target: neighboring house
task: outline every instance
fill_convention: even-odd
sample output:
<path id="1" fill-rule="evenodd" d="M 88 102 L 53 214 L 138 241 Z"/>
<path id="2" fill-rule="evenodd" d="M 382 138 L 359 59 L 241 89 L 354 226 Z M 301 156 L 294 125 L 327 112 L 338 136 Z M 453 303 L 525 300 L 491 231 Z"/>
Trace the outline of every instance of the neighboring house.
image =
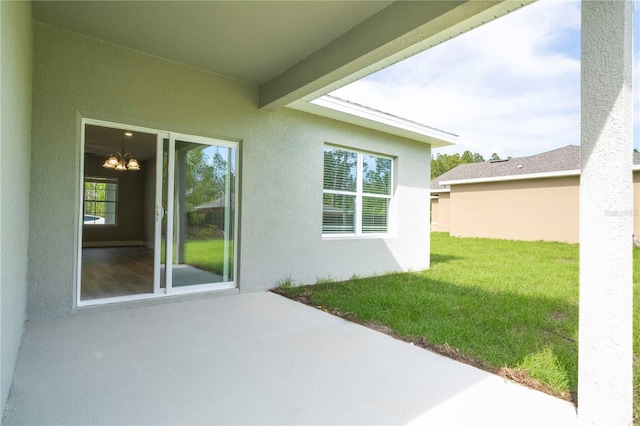
<path id="1" fill-rule="evenodd" d="M 529 240 L 541 240 L 577 243 L 579 234 L 579 202 L 580 146 L 570 145 L 565 147 L 526 157 L 459 165 L 431 181 L 432 220 L 431 231 L 448 232 L 453 236 Z M 640 199 L 640 154 L 634 153 L 633 191 L 636 204 Z M 640 236 L 640 224 L 637 207 L 634 212 L 634 232 Z"/>
<path id="2" fill-rule="evenodd" d="M 203 216 L 197 217 L 195 227 L 201 224 L 211 225 L 219 230 L 223 230 L 227 228 L 232 235 L 234 231 L 234 221 L 230 221 L 231 217 L 235 217 L 235 209 L 236 204 L 235 199 L 235 194 L 230 194 L 229 198 L 221 197 L 214 200 L 197 206 L 193 209 L 195 213 L 199 213 Z M 234 208 L 228 209 L 228 205 Z M 228 220 L 230 223 L 226 224 L 224 223 Z"/>

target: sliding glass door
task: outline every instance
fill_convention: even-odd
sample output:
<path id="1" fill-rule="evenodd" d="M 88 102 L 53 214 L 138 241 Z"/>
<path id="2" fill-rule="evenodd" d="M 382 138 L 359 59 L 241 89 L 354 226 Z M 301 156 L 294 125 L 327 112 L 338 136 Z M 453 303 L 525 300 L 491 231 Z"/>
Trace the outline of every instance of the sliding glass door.
<path id="1" fill-rule="evenodd" d="M 235 287 L 235 248 L 237 148 L 237 144 L 201 137 L 172 134 L 167 148 L 168 174 L 167 179 L 163 179 L 163 193 L 166 189 L 167 209 L 165 234 L 162 239 L 163 259 L 167 273 L 162 274 L 167 293 L 178 293 Z"/>
<path id="2" fill-rule="evenodd" d="M 237 213 L 236 204 L 238 143 L 168 132 L 83 118 L 82 136 L 84 160 L 82 164 L 83 178 L 79 183 L 80 200 L 79 215 L 77 289 L 76 304 L 81 306 L 236 287 L 236 233 Z M 115 156 L 120 145 L 121 157 L 135 156 L 139 164 L 137 168 L 111 168 L 104 166 L 105 160 Z"/>

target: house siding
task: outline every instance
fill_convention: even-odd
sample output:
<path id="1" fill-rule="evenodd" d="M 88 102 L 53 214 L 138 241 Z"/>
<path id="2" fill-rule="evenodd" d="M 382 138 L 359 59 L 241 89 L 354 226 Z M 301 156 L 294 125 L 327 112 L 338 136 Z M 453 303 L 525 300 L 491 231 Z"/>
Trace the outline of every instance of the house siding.
<path id="1" fill-rule="evenodd" d="M 0 148 L 0 229 L 2 236 L 0 240 L 0 375 L 0 413 L 4 411 L 6 401 L 12 381 L 16 358 L 22 337 L 26 312 L 29 197 L 29 184 L 32 99 L 32 23 L 30 2 L 4 2 L 0 3 L 0 88 L 0 115 L 1 119 Z"/>
<path id="2" fill-rule="evenodd" d="M 438 193 L 439 197 L 432 205 L 432 231 L 449 232 L 452 236 L 493 238 L 519 240 L 540 240 L 578 243 L 579 176 L 572 177 L 532 179 L 469 184 L 459 184 L 451 185 L 451 193 Z M 636 237 L 640 236 L 640 171 L 633 171 L 633 194 L 634 198 L 633 221 L 633 229 Z"/>
<path id="3" fill-rule="evenodd" d="M 578 242 L 578 198 L 579 176 L 567 177 L 456 185 L 451 185 L 450 232 L 451 236 L 494 238 L 532 241 L 536 240 L 555 241 L 574 243 Z"/>
<path id="4" fill-rule="evenodd" d="M 426 269 L 429 265 L 429 145 L 288 109 L 269 112 L 258 110 L 258 87 L 46 25 L 35 23 L 33 157 L 30 226 L 31 226 L 28 313 L 33 318 L 64 316 L 74 311 L 79 210 L 80 154 L 80 120 L 85 117 L 240 142 L 240 198 L 238 283 L 241 292 L 264 290 L 289 277 L 300 283 L 314 283 L 319 278 L 346 279 L 354 274 L 367 275 L 392 271 Z M 321 235 L 323 152 L 325 142 L 395 157 L 395 195 L 391 204 L 392 232 L 388 238 L 348 239 L 323 239 Z"/>

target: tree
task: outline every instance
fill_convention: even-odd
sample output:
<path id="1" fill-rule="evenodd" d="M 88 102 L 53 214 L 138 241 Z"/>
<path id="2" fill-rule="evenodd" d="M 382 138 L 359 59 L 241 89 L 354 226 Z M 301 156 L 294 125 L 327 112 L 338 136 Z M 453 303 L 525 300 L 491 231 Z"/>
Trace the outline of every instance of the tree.
<path id="1" fill-rule="evenodd" d="M 233 189 L 235 182 L 235 172 L 232 168 L 229 175 L 228 162 L 219 152 L 213 152 L 213 148 L 203 149 L 198 148 L 187 151 L 185 158 L 185 175 L 186 180 L 184 189 L 186 206 L 191 222 L 195 224 L 201 223 L 205 216 L 205 214 L 194 209 L 198 206 L 216 200 L 225 195 L 226 180 L 230 179 L 230 185 Z"/>
<path id="2" fill-rule="evenodd" d="M 391 172 L 391 165 L 392 161 L 389 159 L 378 157 L 373 157 L 375 163 L 371 165 L 369 161 L 363 161 L 364 183 L 363 181 L 364 192 L 388 194 L 387 190 L 390 186 Z"/>
<path id="3" fill-rule="evenodd" d="M 490 160 L 492 161 L 496 161 L 500 160 L 500 158 L 498 154 L 494 152 L 494 153 L 491 154 Z"/>
<path id="4" fill-rule="evenodd" d="M 478 153 L 473 153 L 467 150 L 461 155 L 457 153 L 455 154 L 437 154 L 434 158 L 432 155 L 431 164 L 431 179 L 433 179 L 461 164 L 481 162 L 485 161 L 482 155 Z M 493 155 L 497 156 L 497 154 L 493 154 Z"/>
<path id="5" fill-rule="evenodd" d="M 462 163 L 461 162 L 460 154 L 456 154 L 451 155 L 445 154 L 439 154 L 434 158 L 432 155 L 431 166 L 431 180 L 438 176 Z"/>
<path id="6" fill-rule="evenodd" d="M 356 179 L 357 153 L 353 152 L 336 149 L 330 149 L 326 148 L 324 152 L 324 169 L 331 172 L 324 176 L 324 189 L 338 190 L 343 191 L 355 191 L 356 187 Z"/>

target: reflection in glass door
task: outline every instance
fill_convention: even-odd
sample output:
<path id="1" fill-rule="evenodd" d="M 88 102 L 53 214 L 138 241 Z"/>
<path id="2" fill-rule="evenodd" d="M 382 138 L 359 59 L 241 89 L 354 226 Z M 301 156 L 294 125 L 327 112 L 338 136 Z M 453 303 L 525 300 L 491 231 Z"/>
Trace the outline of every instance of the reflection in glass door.
<path id="1" fill-rule="evenodd" d="M 167 219 L 166 234 L 172 237 L 163 240 L 166 247 L 166 260 L 169 273 L 166 277 L 166 288 L 169 293 L 175 293 L 215 288 L 235 288 L 234 253 L 236 210 L 235 206 L 236 178 L 236 162 L 237 148 L 236 144 L 204 138 L 172 135 L 170 142 L 168 161 L 171 166 L 167 186 L 169 212 Z"/>

